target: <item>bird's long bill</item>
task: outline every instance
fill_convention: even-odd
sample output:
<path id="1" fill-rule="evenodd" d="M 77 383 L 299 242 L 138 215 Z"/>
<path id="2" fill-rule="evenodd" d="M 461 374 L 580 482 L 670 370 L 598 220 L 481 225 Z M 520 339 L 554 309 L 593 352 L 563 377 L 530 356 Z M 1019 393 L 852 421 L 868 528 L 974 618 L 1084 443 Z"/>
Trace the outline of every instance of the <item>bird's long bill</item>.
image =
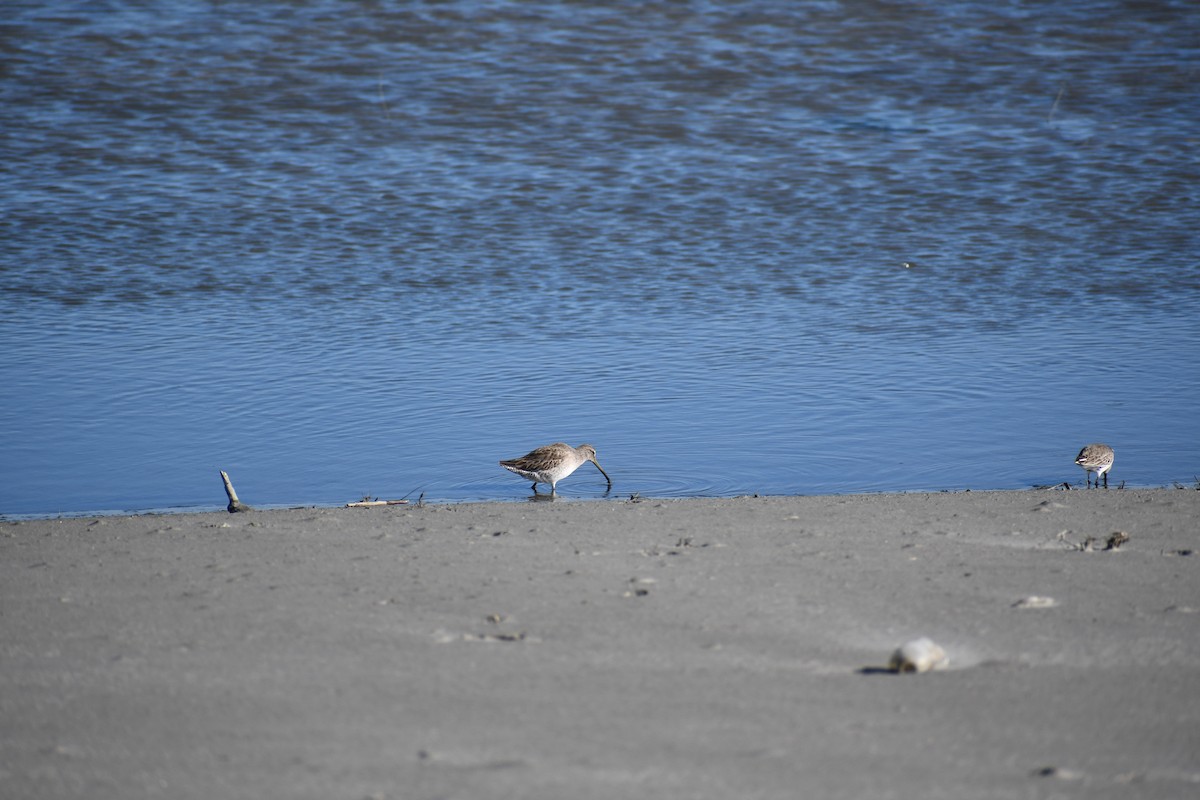
<path id="1" fill-rule="evenodd" d="M 596 460 L 593 459 L 592 462 L 603 475 L 606 479 L 609 490 L 612 486 L 612 480 L 599 464 Z"/>

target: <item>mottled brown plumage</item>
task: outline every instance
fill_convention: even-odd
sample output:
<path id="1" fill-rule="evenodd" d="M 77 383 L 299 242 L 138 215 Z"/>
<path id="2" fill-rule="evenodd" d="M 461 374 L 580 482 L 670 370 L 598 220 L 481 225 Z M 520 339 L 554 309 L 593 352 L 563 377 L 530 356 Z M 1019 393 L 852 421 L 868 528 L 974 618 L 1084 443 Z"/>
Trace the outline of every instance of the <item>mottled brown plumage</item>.
<path id="1" fill-rule="evenodd" d="M 1106 444 L 1100 443 L 1093 443 L 1083 447 L 1074 462 L 1086 471 L 1088 486 L 1092 486 L 1091 474 L 1096 473 L 1095 485 L 1099 486 L 1101 477 L 1103 477 L 1105 489 L 1107 486 L 1107 474 L 1114 462 L 1114 450 Z"/>
<path id="2" fill-rule="evenodd" d="M 589 444 L 582 444 L 577 448 L 560 442 L 540 447 L 521 457 L 499 462 L 504 468 L 533 481 L 533 489 L 536 494 L 538 483 L 550 484 L 552 494 L 556 492 L 556 483 L 573 473 L 578 467 L 589 461 L 596 465 L 605 478 L 611 490 L 612 481 L 597 461 L 595 448 Z"/>

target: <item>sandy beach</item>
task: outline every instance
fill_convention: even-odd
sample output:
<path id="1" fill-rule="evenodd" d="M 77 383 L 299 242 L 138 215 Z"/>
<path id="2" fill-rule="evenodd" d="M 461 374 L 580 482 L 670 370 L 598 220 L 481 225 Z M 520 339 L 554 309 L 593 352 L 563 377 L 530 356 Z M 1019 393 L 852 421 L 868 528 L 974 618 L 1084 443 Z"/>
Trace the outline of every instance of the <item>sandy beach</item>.
<path id="1" fill-rule="evenodd" d="M 15 798 L 781 798 L 1182 798 L 1200 795 L 1200 491 L 1115 489 L 670 500 L 571 501 L 319 509 L 20 521 L 0 525 L 0 796 Z M 944 670 L 898 676 L 883 669 L 896 646 L 925 635 L 942 647 L 950 660 Z"/>

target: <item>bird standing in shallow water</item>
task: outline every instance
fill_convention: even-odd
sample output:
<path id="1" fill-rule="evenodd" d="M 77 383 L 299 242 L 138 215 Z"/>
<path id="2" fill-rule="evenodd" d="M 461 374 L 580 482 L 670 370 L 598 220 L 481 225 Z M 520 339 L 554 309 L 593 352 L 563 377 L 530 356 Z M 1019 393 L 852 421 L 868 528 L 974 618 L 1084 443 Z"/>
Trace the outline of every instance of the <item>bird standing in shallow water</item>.
<path id="1" fill-rule="evenodd" d="M 595 448 L 589 444 L 582 444 L 577 448 L 560 442 L 537 448 L 522 457 L 498 462 L 504 468 L 533 481 L 533 489 L 536 495 L 538 482 L 551 485 L 551 494 L 556 494 L 556 483 L 572 474 L 577 468 L 589 461 L 596 465 L 608 483 L 608 487 L 611 491 L 612 481 L 597 461 Z"/>
<path id="2" fill-rule="evenodd" d="M 1083 447 L 1074 462 L 1086 471 L 1089 488 L 1091 484 L 1091 473 L 1096 473 L 1095 485 L 1099 487 L 1102 476 L 1107 489 L 1107 473 L 1112 467 L 1114 460 L 1114 450 L 1106 444 L 1100 443 L 1093 443 Z"/>

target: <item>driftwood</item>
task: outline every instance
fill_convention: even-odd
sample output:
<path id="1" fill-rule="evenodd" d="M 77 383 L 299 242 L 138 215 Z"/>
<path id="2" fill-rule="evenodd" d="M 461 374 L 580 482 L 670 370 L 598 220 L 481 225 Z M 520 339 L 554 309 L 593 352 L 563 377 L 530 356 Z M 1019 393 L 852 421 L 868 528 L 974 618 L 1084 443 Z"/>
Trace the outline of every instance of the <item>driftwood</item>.
<path id="1" fill-rule="evenodd" d="M 240 501 L 229 477 L 225 471 L 219 471 L 229 501 L 227 507 L 229 513 L 252 511 L 252 507 Z M 400 505 L 406 505 L 410 502 L 406 499 L 388 500 L 371 499 L 365 496 L 363 500 L 347 503 L 345 507 L 366 507 Z"/>
<path id="2" fill-rule="evenodd" d="M 245 512 L 253 509 L 239 500 L 229 477 L 225 471 L 219 471 L 224 484 L 225 491 L 229 500 L 227 507 L 229 513 Z"/>
<path id="3" fill-rule="evenodd" d="M 347 503 L 345 507 L 369 507 L 395 505 L 406 505 L 409 501 L 406 499 L 392 500 L 371 500 L 364 498 L 363 500 Z"/>

